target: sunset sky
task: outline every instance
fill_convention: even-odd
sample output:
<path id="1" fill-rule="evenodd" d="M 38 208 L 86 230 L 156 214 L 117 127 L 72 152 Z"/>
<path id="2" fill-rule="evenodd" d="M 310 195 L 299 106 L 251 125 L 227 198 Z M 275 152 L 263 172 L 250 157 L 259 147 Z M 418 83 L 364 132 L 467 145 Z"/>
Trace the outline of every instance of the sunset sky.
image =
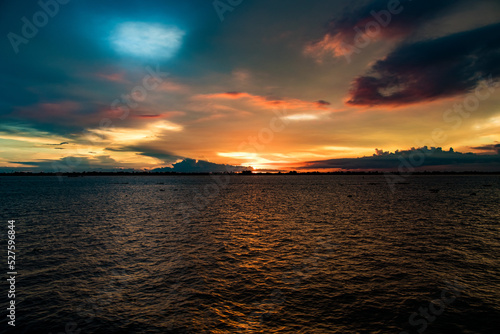
<path id="1" fill-rule="evenodd" d="M 433 157 L 418 165 L 423 168 L 500 170 L 500 3 L 496 0 L 470 1 L 323 1 L 236 1 L 112 1 L 48 0 L 23 2 L 11 0 L 0 3 L 0 23 L 2 38 L 0 53 L 0 171 L 25 170 L 54 171 L 55 165 L 67 170 L 153 169 L 171 166 L 187 159 L 267 170 L 293 170 L 380 169 L 397 167 L 397 159 L 392 159 L 393 166 L 379 162 L 392 153 L 425 146 L 444 148 Z"/>

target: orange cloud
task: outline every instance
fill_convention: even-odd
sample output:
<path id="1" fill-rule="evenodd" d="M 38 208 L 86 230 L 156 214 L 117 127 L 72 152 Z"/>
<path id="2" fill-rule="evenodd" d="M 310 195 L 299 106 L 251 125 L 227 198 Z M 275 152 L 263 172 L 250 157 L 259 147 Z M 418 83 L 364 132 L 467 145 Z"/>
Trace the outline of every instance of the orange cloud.
<path id="1" fill-rule="evenodd" d="M 343 55 L 347 52 L 347 47 L 343 41 L 343 36 L 337 34 L 333 36 L 327 33 L 322 40 L 306 45 L 304 52 L 305 55 L 311 56 L 319 62 L 326 56 L 331 55 L 335 57 L 339 57 Z"/>
<path id="2" fill-rule="evenodd" d="M 301 99 L 274 99 L 267 97 L 257 95 L 253 95 L 245 92 L 224 92 L 226 93 L 204 94 L 198 95 L 193 98 L 198 99 L 215 99 L 238 100 L 244 100 L 262 108 L 277 108 L 275 107 L 285 108 L 291 110 L 296 109 L 329 110 L 330 103 L 323 100 L 313 102 L 300 100 Z"/>
<path id="3" fill-rule="evenodd" d="M 126 81 L 124 77 L 124 73 L 97 73 L 96 76 L 101 79 L 108 81 L 114 82 L 125 83 Z"/>
<path id="4" fill-rule="evenodd" d="M 189 86 L 177 83 L 170 81 L 164 81 L 158 89 L 160 91 L 166 92 L 183 93 L 188 93 L 190 90 Z"/>
<path id="5" fill-rule="evenodd" d="M 164 116 L 161 114 L 146 114 L 144 115 L 133 115 L 133 117 L 138 118 L 161 118 Z"/>

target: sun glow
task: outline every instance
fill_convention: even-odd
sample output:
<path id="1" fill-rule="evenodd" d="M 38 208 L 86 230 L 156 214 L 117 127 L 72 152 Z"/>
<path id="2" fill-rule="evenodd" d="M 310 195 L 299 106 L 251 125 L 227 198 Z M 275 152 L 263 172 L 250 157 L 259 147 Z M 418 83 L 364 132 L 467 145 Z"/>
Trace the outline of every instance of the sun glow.
<path id="1" fill-rule="evenodd" d="M 96 129 L 87 129 L 91 134 L 106 141 L 109 141 L 113 143 L 125 143 L 129 144 L 146 140 L 153 140 L 167 131 L 178 132 L 183 130 L 183 126 L 167 121 L 161 121 L 150 124 L 143 128 L 134 129 L 130 128 L 118 128 Z"/>

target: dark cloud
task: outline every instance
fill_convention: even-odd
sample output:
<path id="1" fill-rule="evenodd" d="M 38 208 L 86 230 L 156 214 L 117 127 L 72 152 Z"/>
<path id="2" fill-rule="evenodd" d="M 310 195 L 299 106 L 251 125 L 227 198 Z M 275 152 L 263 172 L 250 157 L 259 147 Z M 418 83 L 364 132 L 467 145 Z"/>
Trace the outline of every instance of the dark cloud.
<path id="1" fill-rule="evenodd" d="M 399 151 L 392 153 L 377 149 L 373 156 L 357 158 L 348 158 L 309 162 L 302 169 L 332 169 L 355 170 L 389 170 L 394 171 L 399 169 L 403 169 L 403 171 L 432 169 L 451 170 L 500 170 L 500 154 L 492 155 L 483 155 L 471 153 L 465 153 L 455 152 L 451 149 L 448 151 L 444 151 L 440 148 L 429 148 L 425 147 L 416 149 Z"/>
<path id="2" fill-rule="evenodd" d="M 189 173 L 213 173 L 234 172 L 238 172 L 246 170 L 252 170 L 252 167 L 245 167 L 228 165 L 212 163 L 207 161 L 193 159 L 180 156 L 174 153 L 147 146 L 129 146 L 118 149 L 107 148 L 108 151 L 118 151 L 139 152 L 138 155 L 152 157 L 160 160 L 165 164 L 172 164 L 173 167 L 165 167 L 154 169 L 153 172 L 166 172 Z"/>
<path id="3" fill-rule="evenodd" d="M 191 159 L 187 158 L 182 161 L 174 164 L 173 163 L 173 167 L 169 167 L 154 169 L 153 172 L 167 172 L 190 173 L 212 173 L 235 172 L 239 172 L 253 169 L 251 167 L 233 166 L 229 165 L 212 163 L 207 161 Z"/>
<path id="4" fill-rule="evenodd" d="M 473 30 L 459 33 L 440 38 L 402 45 L 388 55 L 385 59 L 377 61 L 372 67 L 368 75 L 356 78 L 352 84 L 351 95 L 347 103 L 351 105 L 364 105 L 368 106 L 385 105 L 391 105 L 396 106 L 433 100 L 465 93 L 476 87 L 479 81 L 487 78 L 496 79 L 500 77 L 500 23 Z"/>
<path id="5" fill-rule="evenodd" d="M 471 147 L 472 149 L 479 150 L 488 151 L 497 152 L 497 154 L 500 154 L 500 144 L 491 144 L 489 145 L 485 145 L 477 147 Z"/>
<path id="6" fill-rule="evenodd" d="M 126 152 L 139 152 L 138 155 L 156 158 L 162 161 L 166 164 L 170 164 L 175 162 L 181 159 L 185 159 L 183 157 L 167 151 L 152 147 L 144 146 L 127 146 L 118 149 L 106 148 L 107 151 Z"/>
<path id="7" fill-rule="evenodd" d="M 459 0 L 421 1 L 404 0 L 400 1 L 390 0 L 378 0 L 374 1 L 369 1 L 365 6 L 352 10 L 346 10 L 340 18 L 331 21 L 328 28 L 328 34 L 331 36 L 337 36 L 342 39 L 345 43 L 352 44 L 357 32 L 354 28 L 357 27 L 364 31 L 366 24 L 371 21 L 379 22 L 384 27 L 381 31 L 381 35 L 387 37 L 408 35 L 417 27 L 431 19 L 440 16 L 445 11 L 463 1 Z"/>
<path id="8" fill-rule="evenodd" d="M 321 107 L 322 106 L 327 106 L 331 105 L 331 103 L 327 101 L 323 100 L 320 100 L 316 101 L 317 105 Z"/>
<path id="9" fill-rule="evenodd" d="M 108 156 L 102 155 L 103 156 L 87 157 L 66 157 L 56 160 L 46 159 L 35 161 L 11 161 L 9 163 L 25 165 L 25 167 L 14 167 L 16 168 L 3 167 L 1 170 L 5 172 L 19 171 L 42 172 L 77 172 L 92 171 L 109 172 L 126 170 L 129 171 L 133 171 L 134 169 L 127 166 L 120 166 L 120 163 Z"/>
<path id="10" fill-rule="evenodd" d="M 94 171 L 101 172 L 134 171 L 138 170 L 128 165 L 121 164 L 109 156 L 105 155 L 91 157 L 65 157 L 57 160 L 45 159 L 37 161 L 11 161 L 8 163 L 25 165 L 22 167 L 0 167 L 0 172 L 59 172 L 63 173 L 70 172 L 89 172 Z M 239 172 L 249 170 L 254 170 L 250 167 L 235 166 L 229 165 L 212 163 L 207 161 L 185 158 L 181 161 L 173 164 L 173 167 L 166 167 L 154 169 L 153 172 L 199 173 L 214 173 Z M 142 155 L 152 156 L 164 160 L 170 160 L 174 157 L 167 154 L 142 153 Z"/>
<path id="11" fill-rule="evenodd" d="M 183 158 L 179 156 L 168 152 L 163 152 L 149 151 L 151 152 L 146 152 L 138 153 L 139 155 L 151 157 L 158 159 L 164 162 L 165 163 L 171 163 L 176 161 L 180 159 L 182 159 Z"/>

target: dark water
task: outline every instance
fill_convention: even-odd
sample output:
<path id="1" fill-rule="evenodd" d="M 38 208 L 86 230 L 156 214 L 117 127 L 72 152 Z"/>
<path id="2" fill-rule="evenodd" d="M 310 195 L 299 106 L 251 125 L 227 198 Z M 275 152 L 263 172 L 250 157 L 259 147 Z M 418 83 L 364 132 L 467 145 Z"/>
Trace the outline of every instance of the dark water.
<path id="1" fill-rule="evenodd" d="M 206 176 L 177 177 L 100 177 L 66 178 L 61 183 L 56 177 L 0 177 L 0 215 L 3 221 L 2 246 L 5 250 L 7 220 L 16 219 L 18 279 L 16 289 L 17 316 L 15 333 L 381 333 L 500 333 L 500 176 L 416 176 L 390 190 L 382 176 L 235 176 L 217 179 Z M 8 327 L 4 310 L 0 323 L 2 333 Z M 2 309 L 7 305 L 3 296 Z"/>

